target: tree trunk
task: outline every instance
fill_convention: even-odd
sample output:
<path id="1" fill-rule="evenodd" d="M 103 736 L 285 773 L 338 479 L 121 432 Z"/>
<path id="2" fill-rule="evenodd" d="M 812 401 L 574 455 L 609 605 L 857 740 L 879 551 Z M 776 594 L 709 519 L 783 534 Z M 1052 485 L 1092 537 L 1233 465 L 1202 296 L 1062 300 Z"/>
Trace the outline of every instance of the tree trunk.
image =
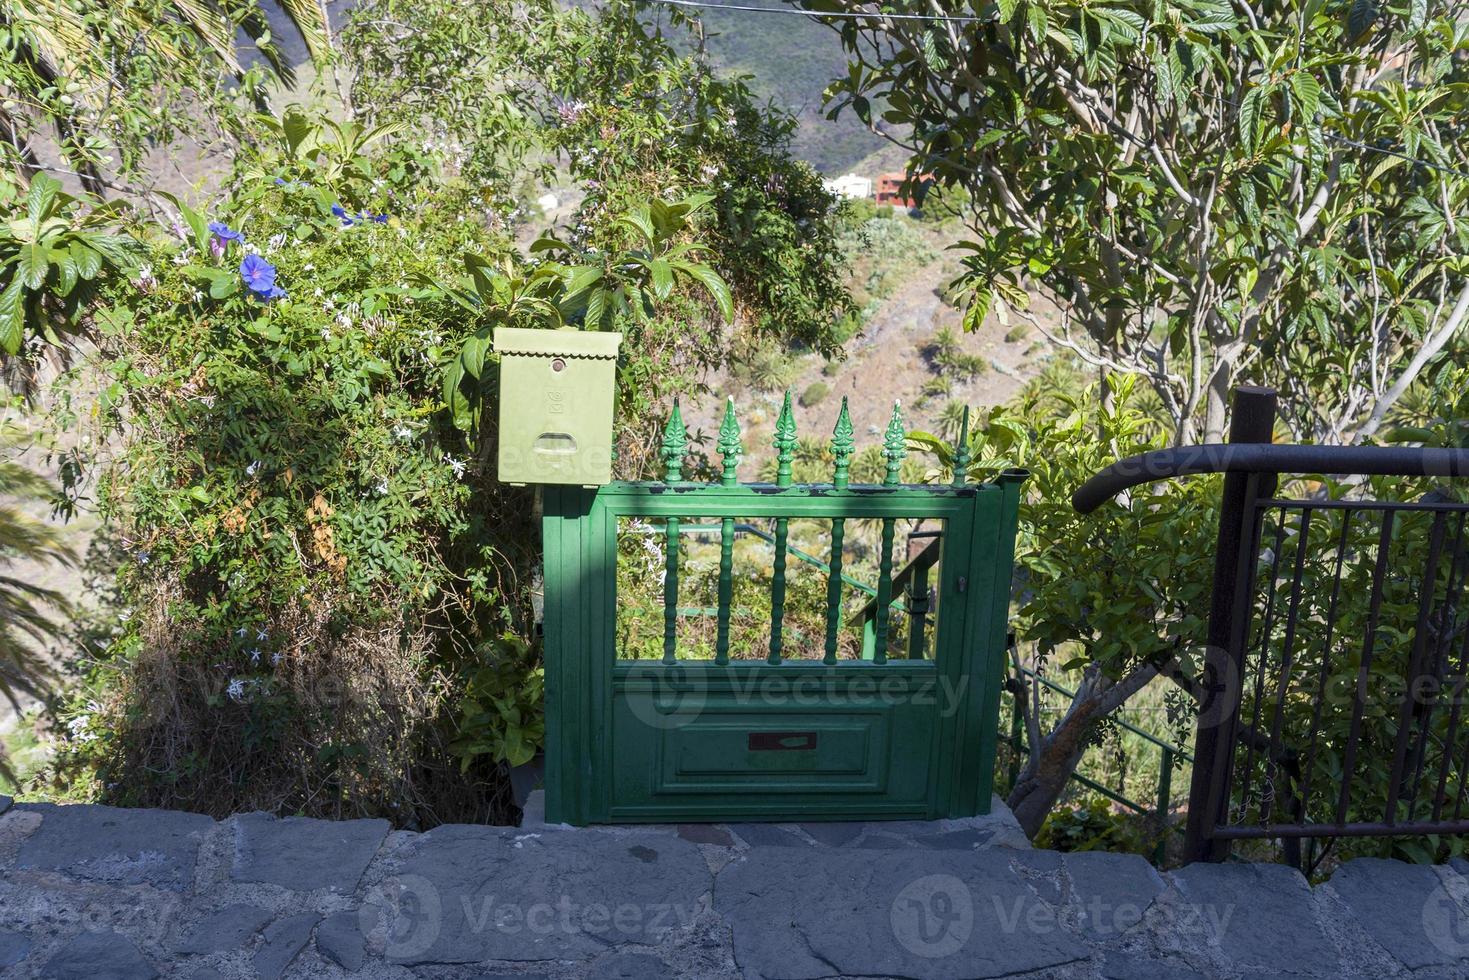
<path id="1" fill-rule="evenodd" d="M 1039 746 L 1033 746 L 1026 764 L 1007 798 L 1007 803 L 1027 837 L 1034 838 L 1064 791 L 1069 780 L 1085 751 L 1097 719 L 1092 707 L 1073 703 L 1073 707 L 1059 724 L 1044 738 Z"/>
<path id="2" fill-rule="evenodd" d="M 1027 728 L 1031 733 L 1030 755 L 1007 799 L 1007 804 L 1029 838 L 1036 835 L 1055 806 L 1086 750 L 1095 727 L 1160 672 L 1150 663 L 1135 668 L 1120 681 L 1112 683 L 1094 667 L 1089 668 L 1065 715 L 1048 734 L 1040 736 L 1035 706 L 1030 706 Z"/>
<path id="3" fill-rule="evenodd" d="M 1204 443 L 1218 443 L 1224 441 L 1228 407 L 1234 372 L 1232 358 L 1220 356 L 1208 381 L 1205 403 Z"/>

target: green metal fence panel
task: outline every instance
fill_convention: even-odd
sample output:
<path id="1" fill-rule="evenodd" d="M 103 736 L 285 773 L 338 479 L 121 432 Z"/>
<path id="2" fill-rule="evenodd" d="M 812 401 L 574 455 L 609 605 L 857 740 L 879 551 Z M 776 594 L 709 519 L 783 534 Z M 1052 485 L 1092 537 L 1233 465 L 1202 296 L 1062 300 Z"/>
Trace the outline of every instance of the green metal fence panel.
<path id="1" fill-rule="evenodd" d="M 567 823 L 727 820 L 932 818 L 986 813 L 990 799 L 1020 474 L 1004 474 L 988 484 L 898 485 L 904 438 L 896 408 L 884 442 L 889 478 L 880 486 L 851 486 L 847 474 L 854 447 L 845 404 L 833 439 L 834 473 L 830 484 L 793 484 L 789 473 L 796 427 L 788 398 L 776 430 L 777 478 L 774 484 L 738 484 L 739 430 L 732 405 L 727 407 L 718 446 L 725 463 L 719 484 L 682 481 L 686 436 L 676 408 L 664 437 L 664 481 L 613 483 L 599 488 L 547 487 L 545 494 L 545 636 L 547 691 L 547 817 Z M 617 568 L 619 522 L 635 519 L 660 536 L 663 577 L 661 655 L 650 659 L 619 658 Z M 883 551 L 876 597 L 863 608 L 860 625 L 874 640 L 870 660 L 839 658 L 844 532 L 852 521 L 879 521 Z M 746 528 L 774 548 L 768 649 L 731 649 L 733 539 Z M 790 557 L 825 574 L 825 630 L 806 635 L 783 623 Z M 716 607 L 680 593 L 681 535 L 719 534 Z M 897 523 L 904 520 L 941 522 L 942 536 L 895 574 L 892 551 Z M 790 546 L 790 521 L 829 520 L 833 539 L 828 563 Z M 715 616 L 718 635 L 710 659 L 692 659 L 678 646 L 681 619 Z M 909 636 L 890 657 L 888 639 L 895 611 L 907 616 Z M 786 636 L 813 644 L 816 657 L 800 660 L 786 650 Z M 748 521 L 771 521 L 775 533 L 758 532 Z"/>

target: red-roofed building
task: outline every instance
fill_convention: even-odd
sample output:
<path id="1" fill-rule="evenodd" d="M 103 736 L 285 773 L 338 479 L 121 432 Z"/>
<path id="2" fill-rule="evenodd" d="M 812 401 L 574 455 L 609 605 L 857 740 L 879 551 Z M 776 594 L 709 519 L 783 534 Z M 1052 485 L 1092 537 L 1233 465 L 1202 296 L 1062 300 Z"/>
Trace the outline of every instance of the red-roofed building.
<path id="1" fill-rule="evenodd" d="M 874 186 L 876 203 L 880 205 L 889 205 L 900 208 L 911 209 L 919 206 L 923 195 L 921 188 L 926 187 L 933 179 L 928 175 L 918 175 L 915 179 L 916 196 L 906 196 L 901 192 L 908 175 L 903 172 L 893 172 L 878 175 Z"/>

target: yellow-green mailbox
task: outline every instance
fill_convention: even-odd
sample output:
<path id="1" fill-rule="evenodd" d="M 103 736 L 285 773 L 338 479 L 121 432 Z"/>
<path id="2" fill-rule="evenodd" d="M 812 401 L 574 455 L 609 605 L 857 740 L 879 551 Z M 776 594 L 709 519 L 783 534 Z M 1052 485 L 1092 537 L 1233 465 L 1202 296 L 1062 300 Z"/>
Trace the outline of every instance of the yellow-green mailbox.
<path id="1" fill-rule="evenodd" d="M 494 349 L 500 356 L 500 389 L 498 479 L 509 484 L 564 484 L 591 487 L 611 483 L 612 440 L 617 356 L 622 334 L 563 329 L 555 330 L 500 328 L 494 331 Z"/>

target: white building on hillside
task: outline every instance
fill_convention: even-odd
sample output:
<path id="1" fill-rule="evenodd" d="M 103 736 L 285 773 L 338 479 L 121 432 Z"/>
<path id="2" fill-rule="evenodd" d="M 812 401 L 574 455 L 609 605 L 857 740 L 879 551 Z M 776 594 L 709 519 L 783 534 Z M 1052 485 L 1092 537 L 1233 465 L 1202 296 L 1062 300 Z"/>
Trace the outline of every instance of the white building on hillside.
<path id="1" fill-rule="evenodd" d="M 863 199 L 872 197 L 873 183 L 871 179 L 849 173 L 840 177 L 823 180 L 823 187 L 830 193 L 838 197 L 849 199 Z"/>

